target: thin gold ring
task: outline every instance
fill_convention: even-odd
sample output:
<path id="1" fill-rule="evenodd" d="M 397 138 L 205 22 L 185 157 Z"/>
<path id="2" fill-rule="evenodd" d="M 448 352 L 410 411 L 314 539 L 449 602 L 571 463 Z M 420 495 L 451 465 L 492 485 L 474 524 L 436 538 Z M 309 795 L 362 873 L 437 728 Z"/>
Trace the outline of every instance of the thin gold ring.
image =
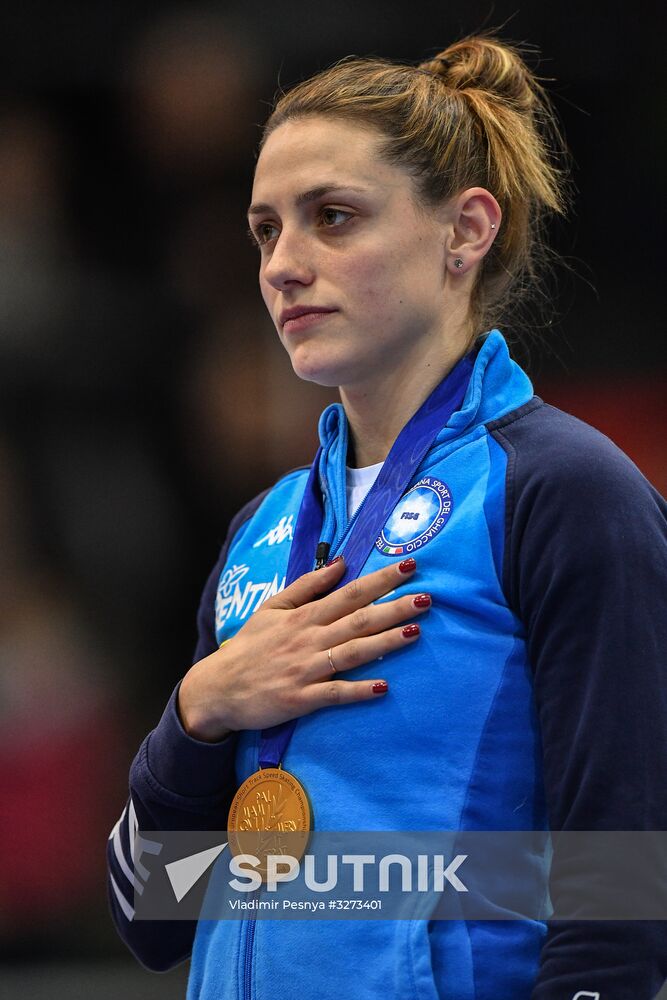
<path id="1" fill-rule="evenodd" d="M 330 647 L 327 651 L 328 660 L 331 668 L 332 673 L 335 674 L 336 672 L 336 668 L 333 661 L 332 650 Z"/>

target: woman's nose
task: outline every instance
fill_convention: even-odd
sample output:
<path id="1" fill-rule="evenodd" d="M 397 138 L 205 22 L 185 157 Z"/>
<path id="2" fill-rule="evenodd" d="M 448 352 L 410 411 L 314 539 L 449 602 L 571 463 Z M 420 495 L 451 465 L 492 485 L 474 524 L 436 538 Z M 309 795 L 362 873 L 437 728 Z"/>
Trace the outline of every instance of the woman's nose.
<path id="1" fill-rule="evenodd" d="M 284 228 L 277 239 L 270 256 L 265 263 L 263 271 L 265 280 L 278 290 L 282 290 L 293 283 L 308 285 L 312 282 L 314 275 L 312 266 L 309 262 L 309 256 L 305 238 L 295 232 L 287 232 Z"/>

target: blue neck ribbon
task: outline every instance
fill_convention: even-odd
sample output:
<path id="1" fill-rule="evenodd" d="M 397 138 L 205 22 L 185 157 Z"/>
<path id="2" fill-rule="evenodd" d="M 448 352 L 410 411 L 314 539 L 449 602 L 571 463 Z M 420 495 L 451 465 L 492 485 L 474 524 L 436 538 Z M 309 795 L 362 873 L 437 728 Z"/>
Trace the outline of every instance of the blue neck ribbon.
<path id="1" fill-rule="evenodd" d="M 459 361 L 435 389 L 403 428 L 395 441 L 379 474 L 358 514 L 342 553 L 345 558 L 345 571 L 336 589 L 358 576 L 365 563 L 384 524 L 411 481 L 439 432 L 462 405 L 473 369 L 475 353 L 471 352 Z M 322 496 L 319 482 L 321 447 L 311 467 L 296 524 L 286 575 L 286 586 L 313 569 L 324 516 Z M 259 768 L 276 767 L 283 758 L 298 720 L 294 719 L 262 731 L 259 756 Z"/>

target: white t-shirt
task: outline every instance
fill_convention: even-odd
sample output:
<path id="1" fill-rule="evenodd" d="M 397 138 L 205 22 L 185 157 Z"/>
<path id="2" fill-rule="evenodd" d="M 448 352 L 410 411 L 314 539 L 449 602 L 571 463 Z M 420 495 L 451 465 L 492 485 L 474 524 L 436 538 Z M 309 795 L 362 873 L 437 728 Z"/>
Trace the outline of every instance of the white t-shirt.
<path id="1" fill-rule="evenodd" d="M 348 519 L 352 518 L 356 512 L 373 485 L 384 463 L 381 462 L 364 468 L 354 468 L 346 467 L 346 486 Z"/>

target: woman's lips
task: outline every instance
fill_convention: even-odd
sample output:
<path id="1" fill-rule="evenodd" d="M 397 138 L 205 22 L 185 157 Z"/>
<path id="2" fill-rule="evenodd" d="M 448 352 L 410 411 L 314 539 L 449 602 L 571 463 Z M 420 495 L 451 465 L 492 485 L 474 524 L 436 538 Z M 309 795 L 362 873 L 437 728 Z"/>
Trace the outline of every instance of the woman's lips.
<path id="1" fill-rule="evenodd" d="M 320 311 L 307 312 L 293 318 L 286 320 L 283 325 L 283 332 L 286 334 L 292 334 L 302 332 L 309 329 L 333 314 L 336 310 Z"/>

